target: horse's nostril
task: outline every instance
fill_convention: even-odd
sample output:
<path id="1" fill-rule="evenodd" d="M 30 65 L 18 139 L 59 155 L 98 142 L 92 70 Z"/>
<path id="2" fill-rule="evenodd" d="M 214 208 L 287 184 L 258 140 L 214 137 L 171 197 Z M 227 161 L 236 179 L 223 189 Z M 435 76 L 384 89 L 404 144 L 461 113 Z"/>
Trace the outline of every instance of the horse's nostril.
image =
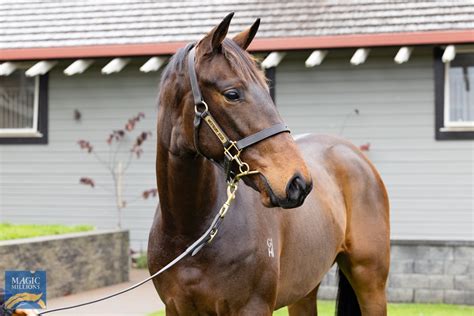
<path id="1" fill-rule="evenodd" d="M 304 180 L 301 176 L 297 174 L 292 179 L 288 184 L 287 189 L 287 196 L 288 200 L 292 201 L 296 201 L 300 199 L 302 195 L 304 195 L 306 191 L 306 184 Z"/>
<path id="2" fill-rule="evenodd" d="M 287 185 L 286 190 L 286 197 L 282 198 L 278 198 L 277 203 L 278 204 L 274 203 L 274 204 L 286 209 L 290 208 L 294 208 L 298 207 L 302 205 L 306 197 L 312 189 L 312 181 L 307 181 L 297 172 L 290 180 Z"/>

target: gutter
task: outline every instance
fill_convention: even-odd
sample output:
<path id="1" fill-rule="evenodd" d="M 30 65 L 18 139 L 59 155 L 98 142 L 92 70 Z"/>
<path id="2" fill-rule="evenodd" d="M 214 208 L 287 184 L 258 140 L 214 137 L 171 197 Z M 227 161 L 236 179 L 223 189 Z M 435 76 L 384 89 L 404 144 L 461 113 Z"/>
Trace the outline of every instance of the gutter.
<path id="1" fill-rule="evenodd" d="M 272 51 L 311 50 L 319 49 L 338 48 L 378 47 L 389 46 L 405 46 L 474 43 L 474 29 L 467 30 L 432 31 L 422 32 L 388 33 L 370 34 L 322 36 L 300 37 L 284 37 L 255 39 L 248 49 L 253 52 Z M 172 55 L 180 48 L 184 46 L 189 42 L 176 42 L 137 44 L 80 46 L 6 49 L 0 49 L 0 61 L 61 59 L 76 58 L 88 58 L 138 56 Z"/>

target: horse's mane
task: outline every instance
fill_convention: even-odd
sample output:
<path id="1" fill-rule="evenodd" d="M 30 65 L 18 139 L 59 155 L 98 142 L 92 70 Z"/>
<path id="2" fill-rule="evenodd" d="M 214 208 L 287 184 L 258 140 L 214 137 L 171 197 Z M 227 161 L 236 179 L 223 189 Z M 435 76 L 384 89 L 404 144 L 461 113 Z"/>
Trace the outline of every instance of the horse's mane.
<path id="1" fill-rule="evenodd" d="M 228 62 L 237 75 L 243 78 L 247 82 L 256 83 L 268 89 L 267 81 L 264 74 L 257 66 L 255 58 L 237 45 L 233 40 L 226 38 L 222 44 L 222 52 Z M 187 58 L 188 53 L 195 44 L 194 43 L 190 43 L 180 49 L 173 55 L 168 64 L 163 71 L 161 79 L 160 87 L 162 87 L 165 81 L 169 78 L 171 74 L 184 75 L 184 71 L 186 70 Z"/>

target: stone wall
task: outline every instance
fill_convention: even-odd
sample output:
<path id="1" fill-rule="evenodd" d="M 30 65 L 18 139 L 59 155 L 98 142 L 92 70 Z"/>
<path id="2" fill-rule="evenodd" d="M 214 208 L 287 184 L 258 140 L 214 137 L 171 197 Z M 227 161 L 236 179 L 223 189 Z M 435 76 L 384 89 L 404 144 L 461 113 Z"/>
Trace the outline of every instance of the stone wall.
<path id="1" fill-rule="evenodd" d="M 391 250 L 391 264 L 387 292 L 389 301 L 396 302 L 439 303 L 474 305 L 474 242 L 464 241 L 445 242 L 439 241 L 392 241 Z M 318 296 L 322 299 L 334 299 L 337 292 L 337 281 L 336 270 L 334 266 L 322 281 Z"/>
<path id="2" fill-rule="evenodd" d="M 115 230 L 113 231 L 99 231 L 32 238 L 0 242 L 0 287 L 4 287 L 4 270 L 47 270 L 47 298 L 58 297 L 92 289 L 128 281 L 130 265 L 129 258 L 129 232 L 124 230 Z"/>

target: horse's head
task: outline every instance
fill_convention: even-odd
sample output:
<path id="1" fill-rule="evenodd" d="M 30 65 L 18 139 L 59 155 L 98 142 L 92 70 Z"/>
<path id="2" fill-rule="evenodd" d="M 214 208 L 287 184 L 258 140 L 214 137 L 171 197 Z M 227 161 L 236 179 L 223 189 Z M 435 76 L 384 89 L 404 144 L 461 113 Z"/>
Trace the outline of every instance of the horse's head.
<path id="1" fill-rule="evenodd" d="M 268 87 L 264 74 L 257 66 L 255 60 L 245 51 L 256 34 L 259 24 L 259 19 L 248 29 L 238 34 L 232 39 L 225 39 L 232 15 L 232 13 L 195 45 L 195 68 L 199 85 L 203 98 L 209 107 L 209 111 L 231 140 L 239 140 L 278 123 L 283 122 L 270 96 Z M 263 140 L 243 150 L 240 158 L 249 165 L 251 170 L 258 170 L 258 174 L 248 176 L 243 178 L 245 182 L 260 193 L 262 202 L 267 207 L 280 206 L 284 208 L 293 208 L 301 205 L 312 187 L 311 175 L 294 140 L 289 133 L 284 132 Z M 225 158 L 222 143 L 205 123 L 198 130 L 199 150 L 207 157 L 220 162 Z M 197 151 L 194 145 L 194 132 L 192 120 L 194 113 L 193 97 L 188 77 L 184 95 L 183 108 L 179 114 L 187 117 L 184 123 L 186 125 L 184 141 L 190 151 Z"/>

